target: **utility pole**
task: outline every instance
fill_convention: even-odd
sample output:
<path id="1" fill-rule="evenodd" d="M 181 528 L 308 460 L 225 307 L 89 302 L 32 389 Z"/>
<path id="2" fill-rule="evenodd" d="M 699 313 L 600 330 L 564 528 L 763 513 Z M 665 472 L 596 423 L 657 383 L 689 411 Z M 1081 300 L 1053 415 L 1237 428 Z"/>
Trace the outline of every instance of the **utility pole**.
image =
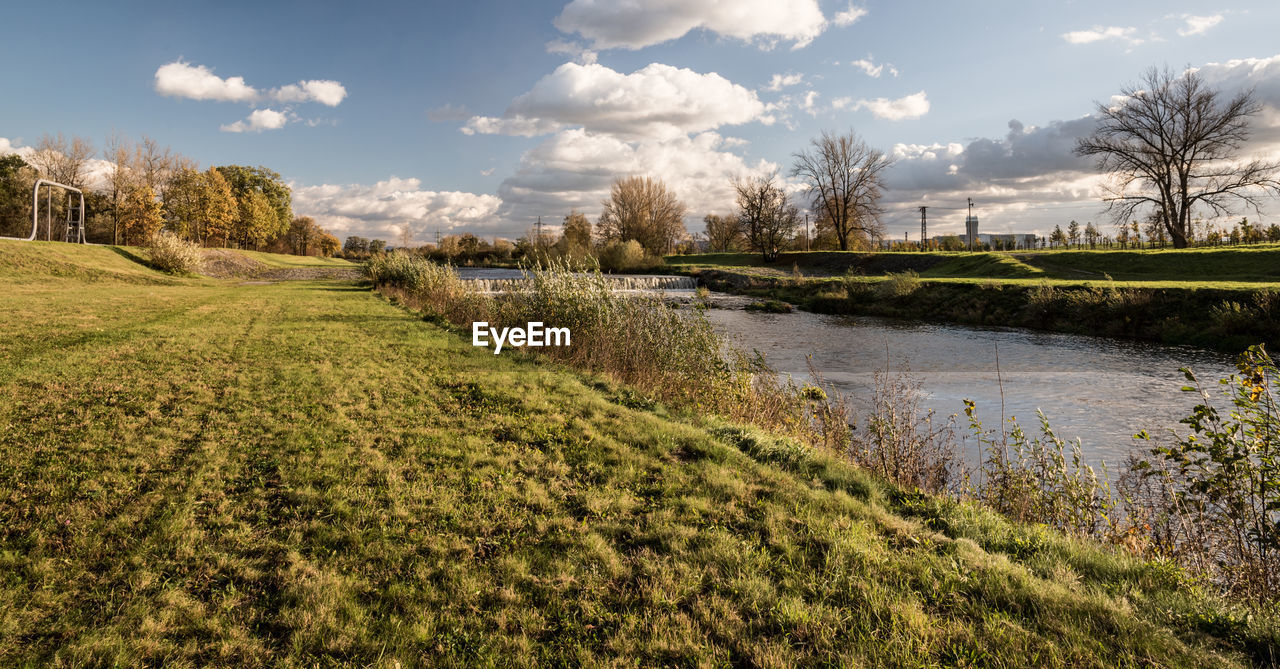
<path id="1" fill-rule="evenodd" d="M 977 235 L 977 227 L 973 220 L 972 212 L 973 202 L 971 197 L 967 198 L 968 206 L 968 215 L 966 221 L 966 225 L 969 249 L 971 253 L 974 249 L 975 238 Z"/>
<path id="2" fill-rule="evenodd" d="M 926 216 L 927 206 L 920 206 L 919 209 L 921 216 L 921 251 L 926 250 L 927 238 L 927 229 Z"/>
<path id="3" fill-rule="evenodd" d="M 805 230 L 806 252 L 810 251 L 810 247 L 809 220 L 809 215 L 807 212 L 805 215 Z"/>
<path id="4" fill-rule="evenodd" d="M 536 234 L 535 248 L 542 248 L 543 237 L 542 230 L 543 226 L 540 215 L 535 225 Z"/>
<path id="5" fill-rule="evenodd" d="M 440 230 L 437 228 L 435 231 L 435 248 L 438 250 L 440 247 Z"/>

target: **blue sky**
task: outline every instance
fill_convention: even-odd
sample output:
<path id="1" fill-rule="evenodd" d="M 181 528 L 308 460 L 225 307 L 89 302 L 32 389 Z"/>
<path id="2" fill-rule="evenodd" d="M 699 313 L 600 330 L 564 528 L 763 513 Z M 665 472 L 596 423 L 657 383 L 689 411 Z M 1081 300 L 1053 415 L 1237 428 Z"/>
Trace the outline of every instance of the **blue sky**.
<path id="1" fill-rule="evenodd" d="M 4 104 L 0 106 L 0 151 L 19 150 L 47 132 L 86 136 L 99 144 L 114 129 L 135 137 L 144 133 L 203 164 L 266 164 L 294 184 L 296 207 L 338 233 L 393 238 L 404 224 L 423 242 L 437 229 L 516 237 L 539 215 L 554 222 L 575 206 L 594 216 L 613 176 L 644 173 L 665 179 L 690 207 L 689 229 L 698 232 L 703 214 L 731 210 L 730 177 L 789 169 L 792 154 L 824 129 L 853 130 L 898 158 L 886 197 L 888 234 L 918 233 L 916 204 L 932 204 L 933 231 L 959 232 L 965 196 L 975 198 L 985 231 L 1044 231 L 1071 218 L 1102 221 L 1093 171 L 1069 155 L 1070 144 L 1086 125 L 1081 119 L 1152 65 L 1197 66 L 1222 87 L 1254 86 L 1268 108 L 1251 151 L 1274 152 L 1280 140 L 1280 5 L 1265 2 L 1224 4 L 1131 2 L 832 2 L 825 0 L 561 0 L 550 2 L 386 3 L 71 3 L 60 11 L 26 4 L 6 9 Z"/>

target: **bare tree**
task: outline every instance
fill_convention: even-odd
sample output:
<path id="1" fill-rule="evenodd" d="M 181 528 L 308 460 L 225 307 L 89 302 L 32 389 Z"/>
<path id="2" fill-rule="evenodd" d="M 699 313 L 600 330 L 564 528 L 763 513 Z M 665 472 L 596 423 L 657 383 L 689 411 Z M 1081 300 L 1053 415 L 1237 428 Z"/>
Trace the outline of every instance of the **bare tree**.
<path id="1" fill-rule="evenodd" d="M 168 183 L 181 165 L 190 162 L 173 153 L 168 147 L 161 147 L 157 141 L 144 135 L 135 147 L 135 166 L 140 183 L 149 187 L 164 201 Z"/>
<path id="2" fill-rule="evenodd" d="M 776 183 L 776 174 L 765 177 L 748 177 L 734 180 L 733 185 L 737 194 L 738 220 L 751 249 L 760 252 L 766 261 L 776 259 L 782 248 L 794 235 L 800 217 L 798 208 L 789 203 L 786 193 Z"/>
<path id="3" fill-rule="evenodd" d="M 83 188 L 86 184 L 88 173 L 88 162 L 96 152 L 92 142 L 86 138 L 75 136 L 69 141 L 60 133 L 55 136 L 45 134 L 36 143 L 30 161 L 38 170 L 43 178 L 77 188 Z"/>
<path id="4" fill-rule="evenodd" d="M 121 244 L 121 221 L 126 196 L 137 182 L 132 160 L 134 149 L 130 140 L 118 132 L 114 131 L 107 137 L 102 156 L 110 164 L 106 176 L 105 193 L 111 206 L 112 244 Z"/>
<path id="5" fill-rule="evenodd" d="M 638 176 L 616 179 L 612 186 L 610 199 L 603 202 L 604 208 L 598 223 L 597 232 L 604 239 L 635 240 L 651 255 L 662 255 L 670 251 L 676 242 L 686 234 L 683 220 L 686 210 L 684 206 L 661 180 Z"/>
<path id="6" fill-rule="evenodd" d="M 1280 191 L 1276 177 L 1280 163 L 1258 159 L 1239 161 L 1237 155 L 1249 137 L 1249 120 L 1262 110 L 1250 89 L 1227 99 L 1221 92 L 1208 87 L 1201 76 L 1191 69 L 1179 75 L 1166 68 L 1148 70 L 1139 83 L 1122 89 L 1122 103 L 1098 105 L 1099 124 L 1092 134 L 1078 141 L 1075 151 L 1079 156 L 1096 157 L 1098 169 L 1111 174 L 1105 198 L 1117 222 L 1139 217 L 1139 210 L 1149 209 L 1177 249 L 1189 246 L 1192 210 L 1203 205 L 1217 215 L 1231 213 L 1231 205 L 1243 203 L 1259 212 L 1261 196 Z"/>
<path id="7" fill-rule="evenodd" d="M 841 250 L 848 250 L 851 234 L 861 231 L 872 237 L 879 235 L 880 198 L 884 188 L 883 174 L 893 161 L 881 151 L 866 144 L 853 130 L 838 136 L 825 130 L 820 137 L 811 141 L 811 149 L 796 153 L 791 175 L 800 178 L 807 188 L 813 210 L 825 216 L 831 223 Z"/>
<path id="8" fill-rule="evenodd" d="M 737 250 L 744 237 L 741 222 L 736 216 L 727 215 L 707 214 L 704 219 L 707 240 L 710 250 L 725 252 Z"/>

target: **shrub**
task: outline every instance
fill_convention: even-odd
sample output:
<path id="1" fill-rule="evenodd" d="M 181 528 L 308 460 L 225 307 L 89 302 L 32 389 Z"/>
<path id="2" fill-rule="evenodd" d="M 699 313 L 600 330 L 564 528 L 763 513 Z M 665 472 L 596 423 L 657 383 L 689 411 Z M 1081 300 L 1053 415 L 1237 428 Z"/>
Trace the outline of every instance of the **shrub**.
<path id="1" fill-rule="evenodd" d="M 792 313 L 793 309 L 790 304 L 774 299 L 753 302 L 743 307 L 747 311 L 770 313 Z"/>
<path id="2" fill-rule="evenodd" d="M 631 271 L 644 268 L 653 265 L 652 261 L 647 260 L 642 246 L 636 240 L 620 241 L 615 240 L 610 242 L 600 250 L 599 257 L 600 267 L 605 270 L 618 272 Z"/>
<path id="3" fill-rule="evenodd" d="M 203 264 L 202 250 L 198 244 L 186 240 L 166 231 L 160 231 L 150 237 L 147 246 L 151 265 L 157 269 L 171 274 L 192 273 L 199 271 Z"/>
<path id="4" fill-rule="evenodd" d="M 1149 458 L 1133 467 L 1145 481 L 1148 495 L 1137 500 L 1148 510 L 1143 520 L 1154 526 L 1152 550 L 1157 554 L 1174 556 L 1204 572 L 1229 592 L 1243 595 L 1258 603 L 1274 603 L 1280 593 L 1280 408 L 1273 391 L 1280 372 L 1263 347 L 1255 345 L 1240 357 L 1238 375 L 1219 381 L 1234 409 L 1225 415 L 1212 405 L 1210 396 L 1189 369 L 1182 369 L 1189 383 L 1183 390 L 1199 394 L 1202 400 L 1181 423 L 1191 428 L 1188 435 L 1174 435 L 1173 444 L 1151 448 Z M 1144 432 L 1138 436 L 1149 441 L 1150 435 Z"/>
<path id="5" fill-rule="evenodd" d="M 913 270 L 909 269 L 900 273 L 889 273 L 886 278 L 879 283 L 876 289 L 878 296 L 882 298 L 899 298 L 908 296 L 915 292 L 920 286 L 919 274 Z"/>

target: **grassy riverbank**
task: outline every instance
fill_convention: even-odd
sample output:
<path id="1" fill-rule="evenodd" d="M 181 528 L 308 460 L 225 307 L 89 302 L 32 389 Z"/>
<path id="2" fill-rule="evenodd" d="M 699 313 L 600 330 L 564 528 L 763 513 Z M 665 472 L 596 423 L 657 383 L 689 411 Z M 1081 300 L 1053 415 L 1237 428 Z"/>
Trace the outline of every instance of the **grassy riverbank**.
<path id="1" fill-rule="evenodd" d="M 1272 246 L 1246 249 L 1199 249 L 1183 251 L 1050 251 L 1022 254 L 988 253 L 785 254 L 777 263 L 759 264 L 758 257 L 729 254 L 668 257 L 668 265 L 675 271 L 696 276 L 709 288 L 786 301 L 819 313 L 869 315 L 976 325 L 1008 326 L 1196 345 L 1236 353 L 1255 343 L 1280 344 L 1280 248 Z"/>
<path id="2" fill-rule="evenodd" d="M 264 284 L 160 276 L 109 248 L 0 242 L 0 278 L 8 287 L 0 332 L 0 665 L 495 665 L 499 664 L 866 665 L 1222 666 L 1269 662 L 1280 638 L 1276 624 L 1205 595 L 1168 565 L 1144 563 L 1034 527 L 1015 525 L 977 508 L 899 492 L 829 455 L 749 430 L 652 406 L 624 388 L 519 354 L 497 356 L 376 296 L 355 281 L 301 281 Z"/>

